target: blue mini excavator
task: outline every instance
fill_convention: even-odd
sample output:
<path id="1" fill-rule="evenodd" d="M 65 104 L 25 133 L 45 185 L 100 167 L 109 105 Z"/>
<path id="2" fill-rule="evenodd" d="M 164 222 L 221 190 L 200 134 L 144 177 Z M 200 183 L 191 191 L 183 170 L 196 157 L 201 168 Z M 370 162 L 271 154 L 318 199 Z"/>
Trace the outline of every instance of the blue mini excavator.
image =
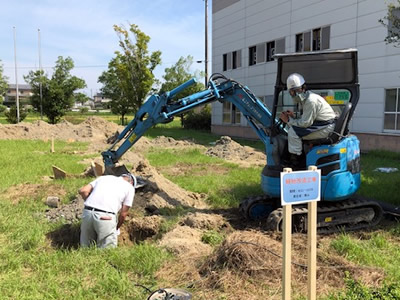
<path id="1" fill-rule="evenodd" d="M 355 196 L 360 186 L 360 152 L 359 141 L 356 136 L 349 134 L 348 126 L 358 102 L 359 94 L 357 50 L 353 49 L 345 50 L 325 51 L 274 55 L 277 62 L 277 75 L 273 101 L 268 107 L 253 94 L 247 87 L 232 79 L 227 78 L 221 74 L 213 74 L 208 83 L 207 89 L 181 99 L 176 99 L 175 95 L 195 82 L 194 78 L 169 92 L 159 95 L 155 94 L 149 97 L 136 114 L 134 118 L 119 135 L 111 147 L 102 154 L 106 169 L 110 174 L 115 174 L 115 164 L 143 135 L 148 129 L 157 124 L 171 122 L 174 117 L 197 107 L 216 101 L 232 103 L 239 110 L 265 146 L 267 161 L 261 175 L 261 185 L 265 195 L 245 198 L 240 205 L 240 210 L 247 219 L 266 219 L 269 227 L 274 230 L 281 230 L 282 222 L 282 209 L 280 205 L 280 174 L 289 160 L 287 141 L 287 128 L 279 119 L 280 112 L 290 110 L 300 113 L 298 107 L 293 101 L 286 88 L 286 78 L 293 73 L 301 73 L 306 80 L 307 88 L 324 97 L 337 114 L 334 130 L 327 138 L 303 142 L 304 161 L 301 166 L 304 170 L 313 165 L 321 170 L 321 201 L 318 205 L 318 229 L 320 233 L 334 232 L 339 229 L 352 230 L 373 226 L 379 223 L 384 212 L 378 203 Z M 303 206 L 293 206 L 293 226 L 296 231 L 306 231 L 307 208 Z"/>

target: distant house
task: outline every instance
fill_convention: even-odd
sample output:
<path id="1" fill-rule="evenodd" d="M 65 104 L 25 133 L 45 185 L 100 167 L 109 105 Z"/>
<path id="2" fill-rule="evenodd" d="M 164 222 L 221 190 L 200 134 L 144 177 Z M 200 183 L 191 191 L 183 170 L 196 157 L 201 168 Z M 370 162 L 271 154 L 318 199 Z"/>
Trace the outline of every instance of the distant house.
<path id="1" fill-rule="evenodd" d="M 29 84 L 18 84 L 19 104 L 22 105 L 26 105 L 30 104 L 30 100 L 32 95 L 33 95 L 32 88 Z M 17 91 L 16 84 L 10 84 L 9 83 L 7 92 L 4 98 L 3 105 L 10 107 L 14 105 L 16 105 L 16 101 Z"/>
<path id="2" fill-rule="evenodd" d="M 111 99 L 106 97 L 101 93 L 96 93 L 93 98 L 94 102 L 95 108 L 99 108 L 108 109 L 110 108 L 110 102 L 112 101 Z"/>
<path id="3" fill-rule="evenodd" d="M 83 103 L 76 101 L 75 102 L 72 108 L 73 111 L 76 111 L 80 109 L 85 107 L 89 109 L 94 109 L 94 103 L 93 99 L 89 98 L 86 99 L 88 99 L 87 101 Z"/>

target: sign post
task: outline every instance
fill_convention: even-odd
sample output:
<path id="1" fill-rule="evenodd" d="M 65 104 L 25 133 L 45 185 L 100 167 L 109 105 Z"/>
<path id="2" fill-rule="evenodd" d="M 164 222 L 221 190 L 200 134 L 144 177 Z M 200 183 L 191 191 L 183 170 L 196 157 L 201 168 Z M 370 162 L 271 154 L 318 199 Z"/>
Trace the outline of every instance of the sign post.
<path id="1" fill-rule="evenodd" d="M 283 251 L 283 275 L 282 273 L 283 279 L 283 300 L 287 300 L 291 299 L 291 245 L 292 223 L 292 205 L 288 204 L 283 206 L 283 246 L 284 244 Z M 288 174 L 292 173 L 292 168 L 285 168 L 283 171 Z"/>
<path id="2" fill-rule="evenodd" d="M 283 287 L 282 300 L 291 300 L 291 260 L 292 206 L 294 204 L 308 203 L 308 222 L 307 226 L 308 240 L 308 300 L 316 300 L 316 243 L 317 211 L 317 205 L 316 201 L 320 201 L 321 183 L 321 172 L 314 166 L 310 166 L 308 171 L 298 171 L 294 172 L 289 168 L 285 168 L 281 174 L 281 203 L 283 207 Z"/>

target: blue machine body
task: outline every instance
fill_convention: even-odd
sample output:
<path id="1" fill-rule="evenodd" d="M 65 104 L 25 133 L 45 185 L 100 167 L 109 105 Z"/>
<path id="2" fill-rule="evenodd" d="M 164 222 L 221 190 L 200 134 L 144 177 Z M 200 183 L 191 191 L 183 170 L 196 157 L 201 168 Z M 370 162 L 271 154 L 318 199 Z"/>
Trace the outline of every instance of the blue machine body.
<path id="1" fill-rule="evenodd" d="M 360 172 L 360 154 L 359 141 L 356 136 L 351 135 L 334 145 L 325 145 L 314 147 L 311 151 L 307 153 L 307 166 L 317 166 L 321 171 L 321 198 L 326 201 L 337 201 L 347 199 L 357 192 L 360 186 L 361 181 Z M 262 173 L 261 184 L 264 193 L 273 198 L 280 198 L 280 177 L 267 176 Z"/>

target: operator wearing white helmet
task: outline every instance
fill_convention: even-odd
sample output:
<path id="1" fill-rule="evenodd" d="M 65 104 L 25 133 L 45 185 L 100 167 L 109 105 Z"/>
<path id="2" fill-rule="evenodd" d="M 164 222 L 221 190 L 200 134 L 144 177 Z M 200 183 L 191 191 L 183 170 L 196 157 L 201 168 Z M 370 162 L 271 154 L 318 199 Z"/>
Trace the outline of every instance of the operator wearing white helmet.
<path id="1" fill-rule="evenodd" d="M 281 120 L 289 125 L 288 136 L 288 150 L 292 155 L 291 159 L 294 164 L 299 161 L 299 157 L 302 153 L 302 139 L 309 140 L 324 138 L 328 136 L 333 130 L 335 125 L 334 122 L 336 116 L 331 106 L 320 96 L 310 91 L 306 90 L 305 81 L 302 75 L 294 73 L 287 77 L 287 88 L 291 97 L 295 103 L 300 105 L 302 109 L 302 113 L 299 118 L 295 118 L 293 111 L 285 111 L 281 113 L 280 118 Z"/>

